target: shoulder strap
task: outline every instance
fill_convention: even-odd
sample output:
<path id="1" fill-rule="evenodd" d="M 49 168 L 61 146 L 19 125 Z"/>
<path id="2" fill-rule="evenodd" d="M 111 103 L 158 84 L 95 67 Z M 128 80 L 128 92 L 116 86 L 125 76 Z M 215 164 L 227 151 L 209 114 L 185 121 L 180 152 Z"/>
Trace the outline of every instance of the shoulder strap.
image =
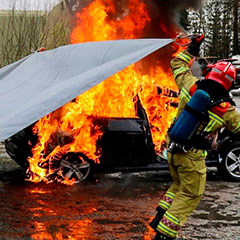
<path id="1" fill-rule="evenodd" d="M 201 112 L 201 113 L 199 112 L 187 105 L 185 105 L 184 109 L 193 115 L 198 119 L 201 121 L 207 121 L 209 120 L 209 116 L 207 111 L 205 112 Z"/>

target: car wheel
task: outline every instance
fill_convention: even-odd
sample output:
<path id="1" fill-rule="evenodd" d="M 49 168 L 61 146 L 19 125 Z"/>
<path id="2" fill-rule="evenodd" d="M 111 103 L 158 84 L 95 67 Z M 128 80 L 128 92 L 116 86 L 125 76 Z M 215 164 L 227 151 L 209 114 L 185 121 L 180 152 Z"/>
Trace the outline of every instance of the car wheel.
<path id="1" fill-rule="evenodd" d="M 224 179 L 235 181 L 240 181 L 240 141 L 229 143 L 223 151 L 221 155 L 222 160 L 219 164 L 218 169 L 221 175 Z"/>
<path id="2" fill-rule="evenodd" d="M 70 152 L 63 156 L 60 162 L 60 166 L 61 176 L 66 180 L 70 180 L 75 182 L 76 183 L 81 182 L 93 176 L 93 166 L 94 166 L 93 162 L 82 153 L 76 153 Z"/>

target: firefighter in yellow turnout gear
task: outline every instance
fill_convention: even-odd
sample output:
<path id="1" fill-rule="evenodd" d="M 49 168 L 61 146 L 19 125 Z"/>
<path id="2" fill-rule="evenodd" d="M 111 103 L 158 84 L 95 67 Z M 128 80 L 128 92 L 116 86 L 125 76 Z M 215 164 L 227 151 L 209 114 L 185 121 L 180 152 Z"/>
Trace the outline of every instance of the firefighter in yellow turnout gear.
<path id="1" fill-rule="evenodd" d="M 204 192 L 206 180 L 206 171 L 205 160 L 207 153 L 205 143 L 200 139 L 195 139 L 192 146 L 187 151 L 182 149 L 175 151 L 168 152 L 168 162 L 171 175 L 173 179 L 173 183 L 163 198 L 159 203 L 157 209 L 157 215 L 149 225 L 155 229 L 157 233 L 154 240 L 165 239 L 176 239 L 181 226 L 185 224 L 188 218 L 198 205 Z M 200 47 L 204 37 L 198 36 L 193 38 L 191 43 L 187 49 L 178 54 L 178 56 L 171 61 L 171 69 L 177 85 L 180 90 L 180 100 L 177 115 L 178 117 L 197 89 L 201 89 L 207 92 L 215 102 L 220 102 L 209 110 L 209 118 L 208 122 L 203 122 L 199 127 L 205 137 L 215 133 L 218 128 L 225 127 L 230 131 L 236 134 L 240 134 L 240 116 L 233 106 L 234 103 L 229 96 L 229 91 L 236 78 L 236 69 L 231 63 L 225 62 L 219 62 L 213 65 L 207 74 L 204 80 L 200 81 L 193 75 L 188 66 L 191 60 L 198 55 Z M 169 146 L 169 137 L 166 138 Z"/>

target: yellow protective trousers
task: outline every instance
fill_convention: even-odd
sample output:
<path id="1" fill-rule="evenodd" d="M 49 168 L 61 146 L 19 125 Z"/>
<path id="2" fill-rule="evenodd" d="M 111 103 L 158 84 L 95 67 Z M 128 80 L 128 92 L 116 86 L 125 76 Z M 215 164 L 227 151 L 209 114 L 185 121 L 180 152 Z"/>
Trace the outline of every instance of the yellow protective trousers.
<path id="1" fill-rule="evenodd" d="M 166 235 L 175 238 L 181 226 L 186 223 L 187 219 L 190 215 L 195 209 L 198 205 L 205 188 L 206 179 L 205 152 L 201 150 L 195 150 L 187 152 L 188 153 L 183 152 L 172 155 L 168 153 L 168 162 L 171 175 L 173 179 L 173 184 L 171 185 L 163 199 L 159 202 L 159 206 L 167 210 L 156 229 Z"/>

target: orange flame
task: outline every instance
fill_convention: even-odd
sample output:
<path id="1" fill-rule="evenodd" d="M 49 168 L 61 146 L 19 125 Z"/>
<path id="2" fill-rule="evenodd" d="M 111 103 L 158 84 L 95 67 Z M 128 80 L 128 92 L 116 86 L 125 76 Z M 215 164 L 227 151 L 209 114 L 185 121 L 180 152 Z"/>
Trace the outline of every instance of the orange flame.
<path id="1" fill-rule="evenodd" d="M 120 39 L 129 39 L 138 38 L 142 36 L 142 32 L 146 25 L 150 21 L 145 4 L 139 0 L 129 0 L 122 13 L 121 16 L 117 15 L 113 0 L 96 0 L 86 8 L 84 8 L 81 12 L 76 14 L 77 20 L 77 25 L 73 30 L 71 36 L 71 43 L 76 43 L 92 41 L 96 41 Z"/>
<path id="2" fill-rule="evenodd" d="M 147 73 L 142 73 L 143 64 L 140 63 L 133 65 L 118 73 L 81 95 L 61 108 L 39 120 L 33 128 L 33 132 L 38 135 L 38 143 L 32 149 L 33 157 L 29 158 L 30 167 L 28 171 L 32 173 L 30 180 L 36 182 L 42 181 L 50 182 L 49 178 L 45 178 L 57 170 L 53 168 L 43 168 L 44 164 L 47 160 L 50 165 L 54 165 L 54 161 L 59 159 L 68 152 L 82 152 L 89 158 L 99 164 L 100 153 L 96 146 L 96 142 L 103 135 L 102 128 L 105 123 L 101 121 L 101 117 L 136 117 L 133 100 L 137 93 L 148 115 L 149 120 L 156 152 L 160 153 L 162 144 L 164 141 L 166 133 L 176 113 L 176 109 L 169 104 L 178 100 L 169 95 L 170 90 L 178 91 L 171 74 L 162 68 L 161 63 L 156 61 L 155 65 L 148 69 Z M 141 0 L 131 0 L 127 1 L 127 6 L 119 12 L 117 10 L 113 0 L 94 0 L 93 2 L 76 14 L 77 22 L 71 34 L 71 43 L 106 40 L 140 38 L 147 27 L 151 20 L 145 3 Z M 65 180 L 65 184 L 73 184 L 73 181 Z M 157 85 L 161 88 L 162 92 L 158 94 Z"/>

